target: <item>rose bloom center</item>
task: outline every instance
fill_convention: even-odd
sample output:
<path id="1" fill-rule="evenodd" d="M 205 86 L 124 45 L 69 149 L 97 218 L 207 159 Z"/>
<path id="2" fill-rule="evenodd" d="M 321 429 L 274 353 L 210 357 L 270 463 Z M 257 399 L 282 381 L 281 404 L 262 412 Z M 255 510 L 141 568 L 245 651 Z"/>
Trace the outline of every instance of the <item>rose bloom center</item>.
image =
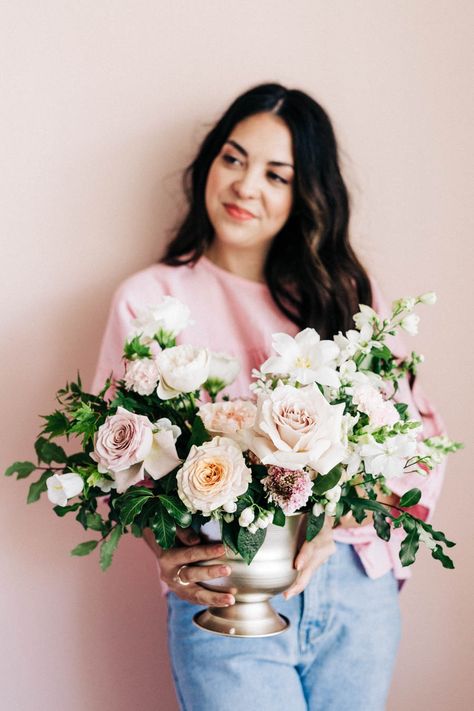
<path id="1" fill-rule="evenodd" d="M 317 423 L 317 419 L 314 413 L 305 409 L 301 409 L 294 405 L 283 405 L 276 414 L 277 415 L 276 420 L 277 424 L 285 425 L 297 430 L 305 430 L 312 429 Z"/>
<path id="2" fill-rule="evenodd" d="M 214 460 L 204 460 L 199 463 L 196 473 L 196 483 L 204 488 L 211 488 L 220 482 L 223 478 L 225 473 L 226 467 L 224 463 L 218 460 L 212 459 Z"/>

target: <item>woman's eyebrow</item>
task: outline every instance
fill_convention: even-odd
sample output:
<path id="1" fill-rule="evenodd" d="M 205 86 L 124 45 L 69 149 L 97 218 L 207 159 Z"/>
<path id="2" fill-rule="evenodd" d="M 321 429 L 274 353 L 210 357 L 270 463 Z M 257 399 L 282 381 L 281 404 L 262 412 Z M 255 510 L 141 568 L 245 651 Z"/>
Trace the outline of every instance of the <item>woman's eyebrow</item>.
<path id="1" fill-rule="evenodd" d="M 238 143 L 232 139 L 227 139 L 226 143 L 231 145 L 239 152 L 245 157 L 248 157 L 248 152 Z M 294 166 L 290 163 L 278 161 L 268 161 L 268 164 L 274 166 L 285 166 L 294 169 Z"/>

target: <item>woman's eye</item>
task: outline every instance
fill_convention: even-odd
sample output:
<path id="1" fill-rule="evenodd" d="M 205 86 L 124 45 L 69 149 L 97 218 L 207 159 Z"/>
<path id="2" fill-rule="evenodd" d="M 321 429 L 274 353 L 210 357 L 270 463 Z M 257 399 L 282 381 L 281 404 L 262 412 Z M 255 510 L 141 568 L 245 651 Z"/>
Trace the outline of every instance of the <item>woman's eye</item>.
<path id="1" fill-rule="evenodd" d="M 281 176 L 273 172 L 269 172 L 268 174 L 269 178 L 270 178 L 276 182 L 279 182 L 283 184 L 287 185 L 289 181 L 285 179 Z"/>
<path id="2" fill-rule="evenodd" d="M 224 162 L 228 163 L 229 165 L 233 165 L 240 164 L 240 163 L 239 159 L 234 156 L 230 154 L 223 154 L 222 158 Z"/>

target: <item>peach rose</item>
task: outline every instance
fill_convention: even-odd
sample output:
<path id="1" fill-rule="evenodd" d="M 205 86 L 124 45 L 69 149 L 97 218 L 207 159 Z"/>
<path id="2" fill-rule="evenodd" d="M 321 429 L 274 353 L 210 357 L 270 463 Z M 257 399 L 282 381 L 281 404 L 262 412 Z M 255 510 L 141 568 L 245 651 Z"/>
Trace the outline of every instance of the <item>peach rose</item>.
<path id="1" fill-rule="evenodd" d="M 225 401 L 203 404 L 199 409 L 199 414 L 207 430 L 212 433 L 227 434 L 231 434 L 235 433 L 239 430 L 251 428 L 254 424 L 257 410 L 255 405 L 252 402 L 239 399 L 231 401 Z"/>
<path id="2" fill-rule="evenodd" d="M 206 515 L 226 504 L 235 500 L 246 491 L 251 480 L 251 470 L 247 467 L 240 447 L 231 439 L 218 436 L 200 446 L 192 447 L 186 460 L 177 474 L 178 495 L 192 513 L 200 512 Z"/>

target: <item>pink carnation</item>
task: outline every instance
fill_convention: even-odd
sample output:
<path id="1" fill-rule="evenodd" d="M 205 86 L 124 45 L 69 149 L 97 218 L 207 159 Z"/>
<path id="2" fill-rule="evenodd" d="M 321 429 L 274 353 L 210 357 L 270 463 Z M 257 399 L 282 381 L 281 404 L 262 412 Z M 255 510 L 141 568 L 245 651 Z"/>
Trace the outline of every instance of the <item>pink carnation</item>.
<path id="1" fill-rule="evenodd" d="M 312 491 L 312 482 L 308 473 L 302 470 L 291 470 L 274 466 L 270 466 L 268 470 L 268 475 L 261 481 L 268 495 L 269 500 L 279 505 L 285 514 L 291 514 L 305 505 Z"/>

